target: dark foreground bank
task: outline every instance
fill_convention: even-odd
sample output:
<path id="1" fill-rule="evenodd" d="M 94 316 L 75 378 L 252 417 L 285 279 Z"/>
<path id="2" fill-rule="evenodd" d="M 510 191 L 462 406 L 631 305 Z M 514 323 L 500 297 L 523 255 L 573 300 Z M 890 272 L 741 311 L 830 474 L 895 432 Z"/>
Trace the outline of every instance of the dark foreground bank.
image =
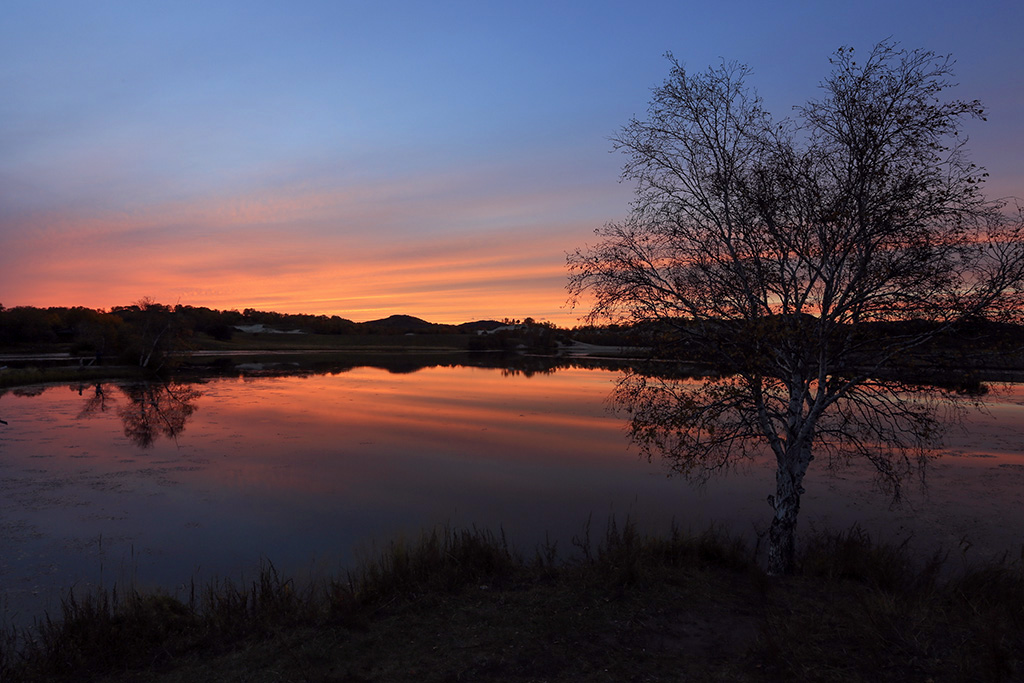
<path id="1" fill-rule="evenodd" d="M 768 577 L 752 562 L 753 550 L 719 531 L 651 539 L 612 524 L 599 545 L 582 538 L 567 561 L 552 547 L 525 556 L 510 549 L 501 536 L 479 531 L 437 530 L 413 544 L 395 542 L 385 554 L 345 575 L 302 589 L 267 565 L 251 583 L 195 586 L 185 599 L 126 591 L 95 596 L 68 596 L 61 615 L 39 624 L 33 632 L 3 632 L 0 647 L 0 681 L 643 681 L 718 680 L 741 681 L 1007 681 L 1024 679 L 1024 576 L 1020 560 L 953 570 L 942 557 L 915 563 L 903 549 L 874 544 L 859 530 L 807 540 L 796 577 Z"/>

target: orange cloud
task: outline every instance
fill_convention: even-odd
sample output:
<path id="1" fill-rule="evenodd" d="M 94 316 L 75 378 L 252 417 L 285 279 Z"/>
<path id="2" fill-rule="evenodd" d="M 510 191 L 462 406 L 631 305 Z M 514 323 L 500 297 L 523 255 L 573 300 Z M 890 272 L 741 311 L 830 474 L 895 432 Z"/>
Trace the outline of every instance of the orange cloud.
<path id="1" fill-rule="evenodd" d="M 564 254 L 585 240 L 594 224 L 585 218 L 586 198 L 545 192 L 508 196 L 475 195 L 456 183 L 454 191 L 438 179 L 415 179 L 404 185 L 371 184 L 339 189 L 289 188 L 230 197 L 171 202 L 142 209 L 114 212 L 52 211 L 5 220 L 4 232 L 11 235 L 1 256 L 3 305 L 81 305 L 104 308 L 150 296 L 159 301 L 225 308 L 253 308 L 342 316 L 361 321 L 404 312 L 438 322 L 463 322 L 472 319 L 528 316 L 573 325 L 576 317 L 564 308 Z"/>

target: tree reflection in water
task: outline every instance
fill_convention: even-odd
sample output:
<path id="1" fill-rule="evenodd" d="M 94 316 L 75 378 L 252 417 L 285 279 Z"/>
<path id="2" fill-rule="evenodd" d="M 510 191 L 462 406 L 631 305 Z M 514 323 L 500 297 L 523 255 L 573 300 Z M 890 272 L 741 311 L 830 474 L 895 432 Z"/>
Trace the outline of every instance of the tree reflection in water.
<path id="1" fill-rule="evenodd" d="M 117 385 L 119 390 L 129 401 L 117 407 L 117 413 L 122 422 L 125 436 L 137 446 L 144 448 L 151 447 L 160 435 L 173 439 L 184 430 L 187 420 L 196 410 L 195 401 L 203 395 L 191 385 L 177 382 L 157 383 L 146 382 L 127 385 Z M 81 419 L 105 412 L 118 401 L 109 392 L 109 385 L 96 383 L 93 395 L 89 397 L 78 416 Z"/>
<path id="2" fill-rule="evenodd" d="M 113 405 L 116 401 L 114 397 L 107 393 L 107 388 L 101 383 L 96 383 L 93 388 L 93 395 L 86 401 L 77 417 L 79 419 L 89 418 L 97 413 L 105 413 L 110 405 Z M 83 395 L 84 391 L 84 385 L 80 385 L 78 391 L 79 395 Z"/>

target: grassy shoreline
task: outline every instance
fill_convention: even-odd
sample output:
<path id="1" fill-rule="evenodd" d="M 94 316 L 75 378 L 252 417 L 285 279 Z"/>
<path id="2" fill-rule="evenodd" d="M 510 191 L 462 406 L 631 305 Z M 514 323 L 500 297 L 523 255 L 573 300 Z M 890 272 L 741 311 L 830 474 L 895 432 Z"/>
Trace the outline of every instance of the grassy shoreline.
<path id="1" fill-rule="evenodd" d="M 89 367 L 69 366 L 47 367 L 29 366 L 22 368 L 9 368 L 0 372 L 0 389 L 6 389 L 39 384 L 62 383 L 82 383 L 131 379 L 142 379 L 147 376 L 138 368 L 127 366 L 105 366 Z"/>
<path id="2" fill-rule="evenodd" d="M 236 369 L 238 365 L 264 364 L 278 366 L 277 374 L 296 374 L 328 372 L 364 365 L 385 367 L 400 372 L 441 364 L 477 364 L 483 359 L 504 357 L 516 352 L 499 349 L 470 350 L 470 342 L 478 336 L 466 333 L 410 335 L 383 334 L 339 335 L 250 333 L 238 335 L 227 341 L 204 336 L 193 339 L 189 348 L 173 354 L 158 370 L 143 368 L 110 358 L 98 363 L 94 353 L 75 354 L 67 343 L 28 347 L 23 346 L 0 348 L 0 390 L 37 384 L 178 378 L 185 380 L 258 373 L 248 368 Z"/>
<path id="3" fill-rule="evenodd" d="M 41 621 L 33 631 L 0 633 L 0 680 L 23 681 L 393 681 L 658 681 L 662 680 L 1019 681 L 1024 674 L 1024 577 L 1020 560 L 944 573 L 942 557 L 916 562 L 902 548 L 877 544 L 857 529 L 805 539 L 798 576 L 768 577 L 757 567 L 752 549 L 720 530 L 653 538 L 612 522 L 600 542 L 580 541 L 572 558 L 563 558 L 553 546 L 519 554 L 502 535 L 478 530 L 435 529 L 414 543 L 394 542 L 384 553 L 342 575 L 301 587 L 268 565 L 250 582 L 193 586 L 187 599 L 127 590 L 66 598 L 61 616 Z"/>

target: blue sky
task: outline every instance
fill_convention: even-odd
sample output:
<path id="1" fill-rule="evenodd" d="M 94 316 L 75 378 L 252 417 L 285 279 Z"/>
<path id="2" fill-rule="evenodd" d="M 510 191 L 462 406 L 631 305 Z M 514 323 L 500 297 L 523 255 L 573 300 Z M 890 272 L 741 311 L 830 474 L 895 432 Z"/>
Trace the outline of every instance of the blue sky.
<path id="1" fill-rule="evenodd" d="M 994 2 L 977 9 L 953 2 L 720 2 L 713 5 L 687 2 L 26 2 L 7 0 L 0 32 L 0 304 L 113 306 L 147 296 L 169 303 L 336 314 L 360 321 L 404 312 L 440 322 L 526 315 L 571 324 L 575 316 L 564 308 L 565 253 L 588 241 L 593 229 L 626 213 L 633 188 L 617 182 L 623 159 L 607 140 L 634 115 L 643 115 L 651 89 L 667 76 L 666 50 L 695 70 L 725 59 L 748 63 L 754 72 L 751 82 L 779 117 L 814 94 L 828 70 L 828 55 L 842 44 L 864 51 L 886 37 L 957 58 L 958 97 L 981 99 L 989 109 L 988 122 L 970 124 L 972 158 L 990 171 L 990 196 L 1024 196 L 1021 123 L 1024 119 L 1024 2 Z"/>

